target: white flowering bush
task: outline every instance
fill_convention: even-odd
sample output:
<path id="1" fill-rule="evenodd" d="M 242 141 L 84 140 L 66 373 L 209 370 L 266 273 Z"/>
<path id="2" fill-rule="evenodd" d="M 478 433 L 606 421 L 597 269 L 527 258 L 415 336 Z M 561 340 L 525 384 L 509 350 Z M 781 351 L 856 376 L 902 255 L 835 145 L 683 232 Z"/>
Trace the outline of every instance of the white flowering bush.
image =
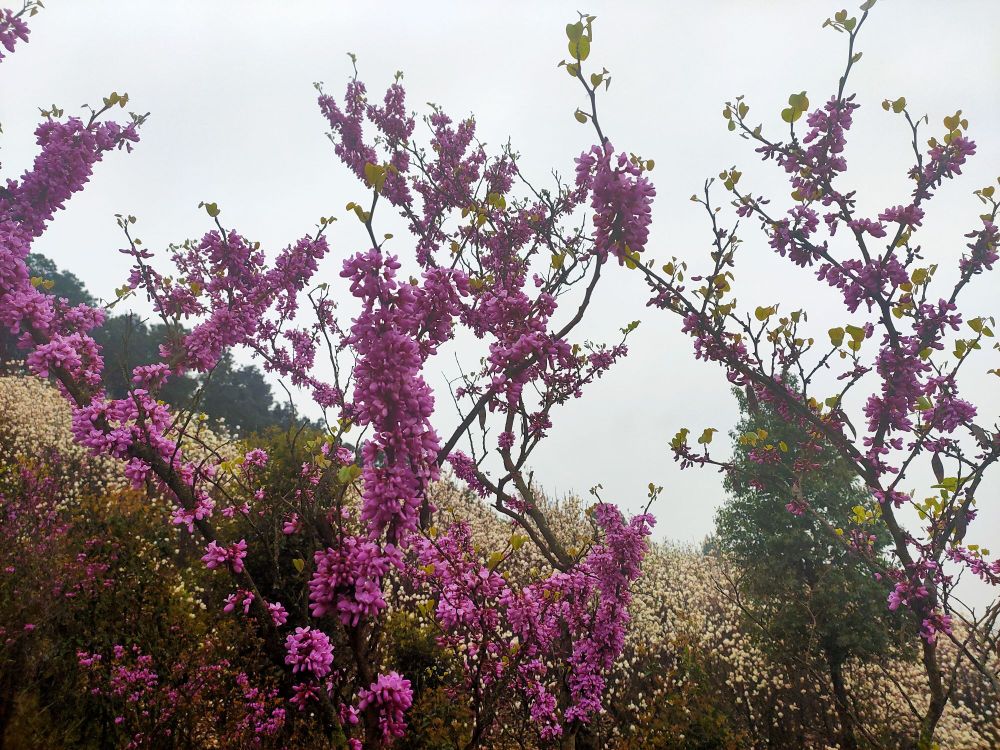
<path id="1" fill-rule="evenodd" d="M 634 589 L 626 650 L 613 671 L 603 717 L 578 743 L 617 748 L 773 747 L 836 748 L 839 722 L 825 665 L 810 662 L 805 643 L 764 642 L 734 581 L 738 577 L 723 558 L 697 550 L 661 543 L 652 545 Z M 917 654 L 901 651 L 880 663 L 855 660 L 847 665 L 846 674 L 859 741 L 873 747 L 900 747 L 913 740 L 907 733 L 915 713 L 909 704 L 922 705 L 930 696 Z M 995 697 L 980 677 L 962 664 L 955 673 L 956 698 L 947 708 L 935 734 L 940 747 L 973 750 L 1000 746 L 1000 726 Z M 445 481 L 436 488 L 435 503 L 474 526 L 476 537 L 485 540 L 484 554 L 503 547 L 510 535 L 510 527 L 474 496 Z M 553 527 L 568 546 L 587 537 L 585 502 L 572 496 L 552 505 Z M 518 560 L 506 568 L 527 579 L 545 568 L 545 561 L 526 544 Z M 943 658 L 954 664 L 957 648 L 942 641 Z M 511 726 L 507 734 L 515 739 L 523 727 Z M 406 608 L 419 608 L 419 602 L 409 601 Z"/>

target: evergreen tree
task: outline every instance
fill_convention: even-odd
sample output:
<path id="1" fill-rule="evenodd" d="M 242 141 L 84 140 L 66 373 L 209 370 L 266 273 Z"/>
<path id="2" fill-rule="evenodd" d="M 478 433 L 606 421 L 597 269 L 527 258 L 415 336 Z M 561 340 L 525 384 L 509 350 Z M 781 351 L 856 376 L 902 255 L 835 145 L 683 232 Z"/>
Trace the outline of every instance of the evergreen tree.
<path id="1" fill-rule="evenodd" d="M 57 297 L 65 298 L 72 305 L 85 304 L 92 305 L 96 303 L 81 280 L 73 273 L 66 271 L 60 271 L 52 260 L 45 256 L 37 253 L 31 253 L 26 260 L 32 275 L 51 283 L 51 287 L 47 286 L 47 290 Z"/>
<path id="2" fill-rule="evenodd" d="M 903 619 L 886 608 L 887 585 L 877 580 L 868 564 L 829 529 L 847 525 L 856 508 L 871 508 L 871 496 L 841 459 L 820 442 L 812 459 L 823 468 L 796 476 L 792 468 L 806 445 L 816 444 L 815 437 L 783 419 L 765 406 L 749 403 L 744 392 L 736 390 L 742 416 L 733 434 L 733 470 L 724 482 L 729 498 L 717 514 L 714 547 L 730 559 L 741 573 L 735 585 L 747 615 L 776 656 L 828 675 L 841 727 L 840 744 L 846 748 L 858 748 L 850 696 L 844 675 L 845 664 L 853 658 L 876 661 L 893 651 L 902 640 Z M 878 560 L 889 544 L 887 532 L 871 530 L 875 537 L 873 552 Z M 810 508 L 798 516 L 786 507 L 795 502 L 799 490 Z"/>
<path id="3" fill-rule="evenodd" d="M 242 435 L 261 431 L 270 426 L 286 427 L 297 419 L 288 405 L 274 399 L 272 388 L 258 367 L 251 365 L 237 365 L 228 354 L 209 376 L 176 375 L 169 378 L 161 390 L 160 397 L 172 406 L 194 408 Z M 124 398 L 128 392 L 133 367 L 160 361 L 159 348 L 171 333 L 164 324 L 147 324 L 132 313 L 107 317 L 103 326 L 93 332 L 93 339 L 101 346 L 105 362 L 104 384 L 110 398 Z M 52 260 L 41 254 L 31 254 L 26 258 L 31 275 L 38 278 L 43 290 L 74 305 L 81 304 L 95 305 L 96 301 L 79 278 L 72 273 L 60 270 Z M 3 332 L 0 336 L 0 364 L 18 363 L 23 355 L 11 333 Z"/>
<path id="4" fill-rule="evenodd" d="M 42 288 L 55 296 L 64 298 L 72 305 L 85 304 L 94 305 L 95 301 L 79 278 L 70 272 L 59 271 L 53 261 L 44 255 L 33 253 L 26 257 L 29 273 L 43 284 Z M 17 339 L 12 333 L 4 328 L 0 328 L 0 366 L 14 366 L 22 360 L 23 354 L 17 345 Z"/>

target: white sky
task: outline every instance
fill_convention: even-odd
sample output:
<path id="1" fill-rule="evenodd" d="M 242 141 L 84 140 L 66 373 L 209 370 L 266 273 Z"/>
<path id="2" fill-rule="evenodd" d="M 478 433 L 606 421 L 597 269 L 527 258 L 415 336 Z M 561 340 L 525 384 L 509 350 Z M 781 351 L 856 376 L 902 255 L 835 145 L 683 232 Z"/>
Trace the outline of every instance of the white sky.
<path id="1" fill-rule="evenodd" d="M 748 144 L 726 131 L 721 104 L 745 93 L 752 117 L 777 135 L 787 94 L 806 89 L 814 106 L 834 92 L 845 56 L 845 37 L 819 25 L 842 6 L 823 0 L 603 2 L 418 2 L 180 2 L 51 0 L 32 22 L 32 40 L 1 64 L 0 105 L 4 175 L 20 174 L 36 153 L 31 134 L 40 108 L 55 102 L 70 113 L 114 90 L 130 93 L 129 109 L 152 114 L 133 155 L 115 154 L 100 165 L 88 189 L 74 199 L 35 248 L 82 278 L 92 292 L 109 298 L 128 272 L 113 214 L 130 212 L 139 218 L 138 235 L 153 250 L 210 228 L 198 201 L 218 201 L 224 222 L 274 251 L 311 230 L 320 215 L 337 214 L 363 191 L 336 159 L 315 102 L 314 81 L 325 81 L 327 92 L 340 96 L 351 70 L 345 51 L 354 51 L 371 94 L 379 97 L 397 69 L 404 69 L 410 107 L 426 113 L 425 101 L 437 102 L 456 119 L 474 112 L 481 140 L 498 146 L 509 137 L 522 156 L 522 168 L 541 183 L 552 168 L 571 175 L 573 158 L 592 143 L 593 131 L 572 119 L 583 93 L 556 63 L 566 55 L 564 27 L 581 9 L 598 16 L 590 64 L 609 68 L 614 82 L 600 101 L 601 124 L 616 146 L 656 160 L 654 226 L 647 254 L 663 261 L 673 254 L 703 269 L 709 237 L 701 208 L 687 200 L 706 178 L 735 163 L 745 172 L 742 185 L 778 198 L 788 192 L 777 168 L 759 163 Z M 584 330 L 588 338 L 612 340 L 619 327 L 636 318 L 644 321 L 631 342 L 632 354 L 576 402 L 555 415 L 551 439 L 534 455 L 538 481 L 556 493 L 583 492 L 600 481 L 605 497 L 633 510 L 642 506 L 650 480 L 667 488 L 657 505 L 658 537 L 696 543 L 708 533 L 721 496 L 720 476 L 710 471 L 680 470 L 670 457 L 667 441 L 679 427 L 731 429 L 737 412 L 720 369 L 695 361 L 675 319 L 645 309 L 645 290 L 637 275 L 607 273 Z M 861 206 L 871 214 L 906 201 L 911 160 L 905 123 L 881 110 L 880 100 L 905 95 L 912 111 L 932 117 L 926 135 L 941 134 L 941 118 L 962 107 L 980 149 L 961 179 L 946 186 L 934 202 L 923 233 L 927 257 L 951 272 L 981 209 L 971 193 L 1000 175 L 1000 95 L 996 84 L 1000 3 L 983 0 L 883 0 L 876 7 L 860 38 L 861 59 L 849 85 L 861 102 L 848 155 Z M 831 293 L 786 262 L 779 262 L 749 226 L 736 296 L 747 306 L 781 302 L 783 311 L 807 305 L 818 336 L 845 322 Z M 982 373 L 1000 362 L 985 353 L 965 382 L 987 425 L 1000 413 L 997 380 Z M 335 262 L 365 247 L 357 222 L 341 220 L 331 233 Z M 988 545 L 1000 529 L 995 478 L 972 536 Z M 996 275 L 978 282 L 965 301 L 974 314 L 998 314 Z M 444 393 L 439 430 L 446 434 L 455 417 Z M 456 374 L 450 351 L 429 372 Z M 389 248 L 407 256 L 404 232 L 398 231 Z"/>

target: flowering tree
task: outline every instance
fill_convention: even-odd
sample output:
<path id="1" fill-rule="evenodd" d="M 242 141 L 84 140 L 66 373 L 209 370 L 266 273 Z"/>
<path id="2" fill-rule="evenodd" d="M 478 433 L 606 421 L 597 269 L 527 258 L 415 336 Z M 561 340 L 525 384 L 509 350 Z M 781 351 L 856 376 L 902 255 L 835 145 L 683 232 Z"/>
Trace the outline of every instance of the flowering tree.
<path id="1" fill-rule="evenodd" d="M 848 90 L 849 77 L 862 57 L 855 44 L 875 0 L 867 0 L 856 18 L 841 10 L 823 25 L 845 35 L 848 59 L 834 95 L 812 111 L 805 92 L 793 94 L 780 117 L 788 128 L 783 139 L 772 139 L 748 120 L 750 107 L 741 96 L 725 105 L 727 128 L 753 143 L 764 161 L 773 161 L 790 176 L 792 206 L 784 211 L 750 190 L 735 166 L 718 175 L 738 217 L 733 227 L 723 226 L 708 183 L 692 200 L 704 206 L 713 230 L 709 265 L 695 276 L 676 258 L 660 267 L 631 258 L 652 292 L 649 305 L 679 315 L 694 344 L 696 358 L 721 363 L 732 384 L 744 390 L 751 412 L 767 409 L 810 436 L 809 441 L 789 446 L 761 438 L 749 454 L 750 460 L 771 465 L 785 486 L 788 512 L 820 517 L 831 536 L 868 561 L 875 576 L 892 581 L 889 609 L 909 608 L 919 626 L 930 699 L 918 716 L 917 744 L 929 748 L 958 667 L 938 660 L 941 635 L 958 645 L 958 659 L 982 671 L 999 692 L 1000 684 L 986 657 L 996 646 L 1000 600 L 978 615 L 963 609 L 953 594 L 958 570 L 965 569 L 993 586 L 1000 582 L 1000 566 L 980 545 L 964 543 L 987 470 L 1000 458 L 1000 431 L 983 427 L 981 410 L 959 395 L 959 373 L 993 336 L 993 317 L 958 312 L 961 292 L 998 261 L 997 203 L 993 186 L 974 191 L 986 209 L 966 235 L 966 251 L 955 257 L 954 270 L 922 263 L 922 251 L 916 241 L 928 204 L 944 181 L 955 178 L 976 149 L 961 111 L 944 118 L 944 132 L 921 144 L 920 126 L 930 119 L 913 115 L 904 97 L 882 102 L 883 109 L 905 121 L 904 133 L 912 142 L 914 162 L 907 173 L 914 185 L 908 199 L 869 218 L 857 210 L 856 190 L 844 186 L 846 137 L 858 104 Z M 845 320 L 819 338 L 808 331 L 806 310 L 781 311 L 777 302 L 749 310 L 736 304 L 734 271 L 743 241 L 737 234 L 739 220 L 757 222 L 773 251 L 841 294 Z M 871 502 L 856 508 L 853 520 L 824 516 L 805 491 L 810 475 L 827 470 L 823 457 L 828 451 L 849 465 L 871 494 Z M 671 440 L 675 456 L 684 466 L 714 464 L 734 474 L 739 466 L 709 453 L 714 428 L 704 430 L 693 446 L 687 427 Z M 937 482 L 927 497 L 907 494 L 907 481 L 920 463 L 930 464 Z M 869 525 L 881 526 L 891 536 L 894 563 L 883 567 L 873 549 Z M 860 435 L 848 417 L 850 400 L 861 395 L 866 423 Z M 804 114 L 807 131 L 798 125 Z"/>
<path id="2" fill-rule="evenodd" d="M 527 470 L 527 461 L 551 427 L 552 410 L 581 392 L 625 354 L 630 324 L 614 346 L 572 342 L 609 257 L 626 262 L 646 241 L 653 190 L 644 173 L 653 165 L 617 152 L 598 129 L 601 143 L 580 157 L 573 183 L 538 189 L 524 177 L 510 148 L 491 155 L 475 139 L 475 121 L 454 122 L 438 109 L 428 116 L 430 148 L 418 146 L 399 77 L 375 104 L 355 74 L 342 102 L 320 91 L 319 103 L 338 157 L 363 185 L 366 198 L 346 208 L 365 228 L 370 244 L 341 263 L 342 289 L 318 278 L 334 217 L 323 217 L 317 229 L 269 259 L 259 245 L 224 226 L 215 203 L 202 203 L 215 226 L 205 237 L 169 248 L 169 269 L 133 235 L 135 217 L 118 217 L 134 267 L 116 302 L 142 294 L 172 335 L 160 351 L 162 361 L 134 368 L 128 396 L 114 399 L 105 391 L 102 355 L 89 332 L 102 323 L 105 310 L 46 295 L 24 264 L 34 242 L 107 153 L 135 145 L 143 116 L 122 125 L 104 118 L 115 107 L 125 108 L 129 96 L 113 93 L 84 120 L 51 108 L 36 133 L 40 150 L 32 168 L 0 191 L 0 320 L 17 338 L 32 372 L 55 380 L 73 406 L 73 435 L 92 452 L 119 459 L 134 486 L 152 485 L 175 499 L 174 524 L 205 539 L 204 564 L 231 575 L 235 589 L 224 606 L 251 619 L 265 636 L 272 659 L 287 666 L 292 703 L 317 713 L 338 745 L 380 747 L 403 735 L 413 691 L 406 676 L 382 669 L 381 622 L 390 577 L 432 593 L 441 642 L 462 652 L 474 719 L 469 748 L 486 741 L 502 691 L 515 687 L 526 700 L 538 735 L 572 747 L 577 730 L 601 709 L 605 674 L 623 646 L 630 596 L 653 519 L 645 514 L 629 520 L 600 499 L 590 512 L 592 536 L 580 547 L 566 547 L 552 530 Z M 192 412 L 171 412 L 156 396 L 165 381 L 186 372 L 210 375 L 231 348 L 248 350 L 267 369 L 310 394 L 323 413 L 327 432 L 310 446 L 310 459 L 288 478 L 289 493 L 269 496 L 262 480 L 270 456 L 258 448 L 235 460 L 198 450 Z M 461 523 L 440 531 L 426 490 L 446 463 L 509 520 L 512 532 L 505 549 L 481 550 Z M 288 608 L 259 582 L 268 561 L 247 538 L 227 538 L 228 519 L 253 519 L 277 508 L 285 513 L 284 532 L 308 553 L 293 560 L 309 612 Z M 444 437 L 434 428 L 435 403 L 422 370 L 458 329 L 468 331 L 488 347 L 479 367 L 462 370 L 454 396 L 462 418 Z M 415 276 L 405 278 L 402 261 L 385 248 L 392 235 L 376 232 L 376 216 L 387 209 L 405 217 L 414 248 Z M 541 552 L 547 567 L 526 583 L 505 579 L 504 562 L 528 540 Z M 0 40 L 8 52 L 29 36 L 23 17 L 37 9 L 32 5 L 0 16 Z M 575 73 L 589 52 L 592 16 L 567 28 Z M 337 306 L 350 297 L 360 311 L 347 323 Z M 574 219 L 583 210 L 593 211 L 593 236 Z"/>

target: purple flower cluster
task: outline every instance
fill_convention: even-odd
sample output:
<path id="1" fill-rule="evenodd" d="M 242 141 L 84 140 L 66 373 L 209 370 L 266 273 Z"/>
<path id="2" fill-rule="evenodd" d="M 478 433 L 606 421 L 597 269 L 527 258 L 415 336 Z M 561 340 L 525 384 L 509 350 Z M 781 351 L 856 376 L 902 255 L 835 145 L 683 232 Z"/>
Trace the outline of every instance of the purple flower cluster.
<path id="1" fill-rule="evenodd" d="M 297 627 L 294 633 L 288 635 L 285 642 L 286 652 L 285 663 L 291 666 L 294 673 L 307 672 L 316 678 L 321 678 L 330 673 L 333 661 L 333 648 L 327 635 L 320 630 L 309 627 Z"/>
<path id="2" fill-rule="evenodd" d="M 247 554 L 247 542 L 241 539 L 240 541 L 223 548 L 214 540 L 209 543 L 206 549 L 206 553 L 201 559 L 209 569 L 228 566 L 235 573 L 242 573 L 244 569 L 243 561 Z"/>
<path id="3" fill-rule="evenodd" d="M 642 252 L 647 242 L 652 215 L 651 204 L 656 193 L 654 185 L 644 176 L 640 166 L 630 161 L 626 153 L 620 153 L 614 159 L 615 151 L 609 141 L 601 146 L 594 146 L 576 159 L 576 181 L 578 190 L 590 192 L 594 227 L 595 249 L 602 261 L 610 254 L 623 262 L 626 255 Z"/>
<path id="4" fill-rule="evenodd" d="M 27 24 L 10 9 L 0 9 L 0 46 L 6 49 L 8 53 L 13 52 L 18 41 L 22 41 L 27 42 L 30 33 Z M 0 50 L 0 61 L 4 60 L 4 53 Z"/>
<path id="5" fill-rule="evenodd" d="M 355 386 L 351 414 L 357 423 L 374 427 L 375 437 L 362 446 L 363 478 L 364 482 L 362 516 L 374 536 L 388 529 L 392 540 L 404 532 L 413 530 L 427 483 L 438 477 L 437 454 L 440 443 L 430 421 L 435 400 L 421 373 L 425 360 L 452 335 L 452 320 L 460 311 L 459 298 L 467 289 L 462 273 L 433 268 L 423 273 L 423 284 L 400 283 L 396 277 L 400 265 L 397 259 L 374 248 L 366 253 L 358 253 L 345 261 L 341 276 L 349 280 L 352 294 L 364 305 L 344 342 L 354 347 L 358 357 L 354 370 Z"/>
<path id="6" fill-rule="evenodd" d="M 530 698 L 530 713 L 545 738 L 560 737 L 566 722 L 587 721 L 601 709 L 605 674 L 622 650 L 629 616 L 630 587 L 639 574 L 653 520 L 649 515 L 636 516 L 627 524 L 615 507 L 602 503 L 594 508 L 593 517 L 604 537 L 579 564 L 567 572 L 558 571 L 543 580 L 515 590 L 494 567 L 478 560 L 467 524 L 456 524 L 432 542 L 417 542 L 422 571 L 414 574 L 438 591 L 436 614 L 443 631 L 442 642 L 460 648 L 470 665 L 488 684 L 507 678 Z M 554 677 L 547 663 L 558 653 L 570 667 L 565 679 L 570 691 L 570 703 L 560 713 L 551 682 Z M 513 632 L 514 642 L 496 637 L 496 632 Z M 515 650 L 518 657 L 516 668 L 508 665 Z M 562 653 L 568 634 L 572 643 L 567 653 Z"/>
<path id="7" fill-rule="evenodd" d="M 316 618 L 335 613 L 344 625 L 355 627 L 364 619 L 376 616 L 386 605 L 382 590 L 382 579 L 392 566 L 401 567 L 400 551 L 392 545 L 381 546 L 375 542 L 351 536 L 344 536 L 338 549 L 329 548 L 324 551 L 317 551 L 314 556 L 316 568 L 309 583 L 311 613 Z"/>
<path id="8" fill-rule="evenodd" d="M 358 706 L 362 711 L 372 707 L 377 710 L 379 725 L 383 739 L 387 742 L 403 736 L 406 726 L 404 715 L 412 704 L 413 694 L 410 682 L 394 671 L 387 674 L 380 674 L 375 682 L 368 687 L 360 690 L 358 694 Z"/>

